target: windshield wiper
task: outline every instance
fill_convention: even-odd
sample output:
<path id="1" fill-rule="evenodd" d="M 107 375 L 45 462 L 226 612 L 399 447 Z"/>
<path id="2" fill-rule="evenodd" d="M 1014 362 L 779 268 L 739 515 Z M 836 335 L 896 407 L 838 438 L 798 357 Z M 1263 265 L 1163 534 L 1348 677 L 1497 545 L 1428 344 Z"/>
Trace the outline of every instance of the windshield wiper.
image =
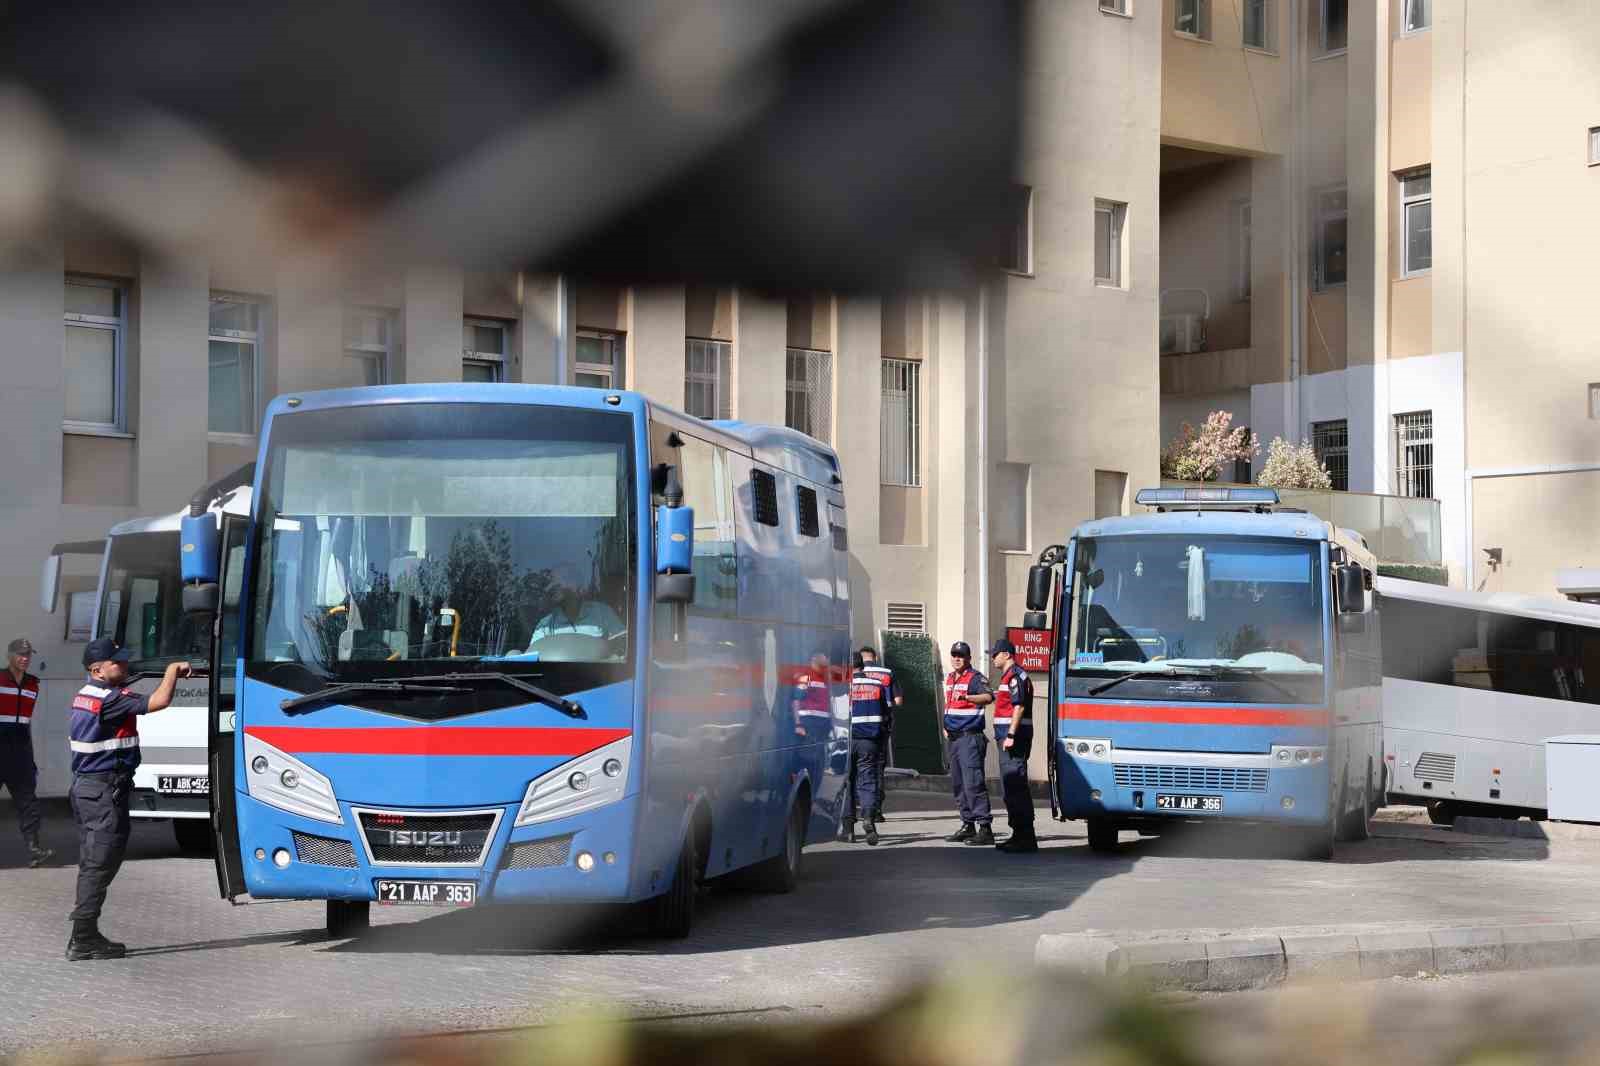
<path id="1" fill-rule="evenodd" d="M 498 682 L 521 691 L 550 706 L 567 716 L 577 719 L 587 719 L 587 714 L 582 705 L 575 701 L 569 700 L 514 675 L 501 672 L 454 672 L 444 674 L 423 676 L 413 679 L 419 681 L 451 681 L 472 682 L 481 680 Z"/>
<path id="2" fill-rule="evenodd" d="M 1093 696 L 1101 693 L 1124 682 L 1137 678 L 1151 675 L 1152 671 L 1141 671 L 1132 671 L 1110 679 L 1093 686 L 1087 690 L 1086 695 Z"/>
<path id="3" fill-rule="evenodd" d="M 1173 666 L 1173 671 L 1195 676 L 1220 678 L 1227 677 L 1248 677 L 1262 682 L 1275 690 L 1285 698 L 1303 703 L 1303 695 L 1295 692 L 1285 685 L 1265 675 L 1266 667 L 1245 666 L 1225 664 L 1213 664 L 1204 666 Z"/>
<path id="4" fill-rule="evenodd" d="M 356 695 L 418 694 L 437 695 L 466 693 L 472 691 L 465 687 L 422 684 L 398 681 L 369 681 L 334 684 L 316 691 L 281 701 L 280 708 L 285 713 L 306 713 L 314 704 L 322 704 L 343 696 Z"/>

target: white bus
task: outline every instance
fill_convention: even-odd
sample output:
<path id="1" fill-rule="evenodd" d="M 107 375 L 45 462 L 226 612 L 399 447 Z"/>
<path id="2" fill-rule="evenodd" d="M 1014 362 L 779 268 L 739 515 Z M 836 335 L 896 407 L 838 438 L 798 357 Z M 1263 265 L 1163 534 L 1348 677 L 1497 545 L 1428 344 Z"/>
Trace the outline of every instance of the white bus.
<path id="1" fill-rule="evenodd" d="M 1504 593 L 1479 593 L 1381 577 L 1375 583 L 1382 598 L 1385 745 L 1390 803 L 1425 803 L 1434 822 L 1447 824 L 1460 814 L 1510 818 L 1546 816 L 1545 740 L 1554 736 L 1600 733 L 1600 606 Z"/>
<path id="2" fill-rule="evenodd" d="M 210 846 L 207 720 L 210 677 L 206 662 L 210 633 L 182 610 L 179 524 L 187 509 L 165 516 L 135 519 L 116 525 L 109 531 L 102 559 L 91 639 L 109 636 L 130 650 L 135 692 L 147 693 L 155 689 L 168 662 L 190 659 L 196 671 L 178 685 L 172 705 L 165 711 L 140 720 L 142 762 L 135 774 L 131 808 L 132 818 L 171 819 L 178 845 L 186 852 L 205 852 Z M 54 550 L 44 569 L 41 606 L 52 612 L 57 603 L 61 556 L 89 545 L 60 545 Z M 70 782 L 70 769 L 65 760 L 41 760 L 40 796 L 66 796 Z M 247 482 L 209 510 L 247 516 L 252 491 Z M 237 628 L 237 612 L 224 615 L 231 629 Z"/>

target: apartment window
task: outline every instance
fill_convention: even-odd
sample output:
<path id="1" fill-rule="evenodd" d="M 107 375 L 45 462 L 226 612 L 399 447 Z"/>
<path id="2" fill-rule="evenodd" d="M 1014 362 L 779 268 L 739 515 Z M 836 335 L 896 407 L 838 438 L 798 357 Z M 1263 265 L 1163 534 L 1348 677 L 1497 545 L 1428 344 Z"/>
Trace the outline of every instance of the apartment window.
<path id="1" fill-rule="evenodd" d="M 1123 242 L 1127 204 L 1104 200 L 1095 200 L 1094 252 L 1095 256 L 1095 281 L 1098 285 L 1116 287 L 1123 286 L 1123 263 L 1124 259 Z"/>
<path id="2" fill-rule="evenodd" d="M 576 336 L 576 346 L 572 382 L 578 386 L 605 389 L 619 388 L 623 379 L 625 338 L 623 334 L 597 330 L 579 330 Z"/>
<path id="3" fill-rule="evenodd" d="M 880 479 L 883 484 L 907 486 L 920 486 L 921 441 L 920 436 L 920 361 L 884 357 L 881 368 L 880 448 Z"/>
<path id="4" fill-rule="evenodd" d="M 1210 40 L 1211 36 L 1210 17 L 1210 0 L 1175 0 L 1174 9 L 1175 14 L 1174 29 L 1177 33 L 1199 39 Z"/>
<path id="5" fill-rule="evenodd" d="M 1237 201 L 1234 207 L 1235 237 L 1234 291 L 1236 301 L 1243 302 L 1251 300 L 1252 212 L 1252 204 L 1250 200 Z"/>
<path id="6" fill-rule="evenodd" d="M 807 434 L 820 441 L 829 442 L 831 433 L 831 401 L 832 393 L 831 366 L 832 356 L 830 352 L 807 349 L 787 348 L 786 353 L 786 426 Z"/>
<path id="7" fill-rule="evenodd" d="M 1313 272 L 1315 285 L 1319 289 L 1345 284 L 1347 279 L 1347 249 L 1348 203 L 1347 190 L 1342 187 L 1319 193 L 1316 198 L 1317 210 Z"/>
<path id="8" fill-rule="evenodd" d="M 991 488 L 991 509 L 995 549 L 1002 551 L 1027 551 L 1029 547 L 1029 525 L 1031 464 L 1002 462 L 995 464 L 993 484 Z"/>
<path id="9" fill-rule="evenodd" d="M 258 416 L 257 400 L 262 304 L 258 299 L 214 292 L 210 298 L 208 343 L 209 405 L 208 428 L 211 433 L 251 435 L 256 432 Z"/>
<path id="10" fill-rule="evenodd" d="M 1013 185 L 1010 206 L 1011 224 L 1006 251 L 1002 268 L 1013 273 L 1032 274 L 1032 203 L 1033 191 L 1030 186 Z"/>
<path id="11" fill-rule="evenodd" d="M 1100 10 L 1104 12 L 1126 16 L 1130 14 L 1130 0 L 1100 0 L 1099 5 Z"/>
<path id="12" fill-rule="evenodd" d="M 395 330 L 395 316 L 392 311 L 366 308 L 353 308 L 346 311 L 344 356 L 354 364 L 355 384 L 380 385 L 389 383 Z"/>
<path id="13" fill-rule="evenodd" d="M 467 318 L 463 325 L 463 358 L 462 381 L 467 382 L 502 382 L 506 380 L 505 368 L 510 346 L 510 326 L 506 323 L 492 320 Z"/>
<path id="14" fill-rule="evenodd" d="M 731 419 L 731 358 L 732 346 L 730 342 L 688 337 L 686 341 L 685 383 L 684 409 L 692 415 L 705 419 Z"/>
<path id="15" fill-rule="evenodd" d="M 1270 0 L 1243 0 L 1242 19 L 1242 40 L 1246 47 L 1264 51 L 1271 51 L 1275 44 L 1273 28 L 1270 23 L 1272 11 Z"/>
<path id="16" fill-rule="evenodd" d="M 1403 225 L 1403 276 L 1409 276 L 1431 270 L 1431 173 L 1427 168 L 1398 176 L 1400 190 Z"/>
<path id="17" fill-rule="evenodd" d="M 1589 415 L 1590 419 L 1600 420 L 1600 383 L 1591 383 L 1588 387 Z"/>
<path id="18" fill-rule="evenodd" d="M 1404 497 L 1433 498 L 1433 439 L 1431 410 L 1395 415 L 1394 422 L 1396 469 L 1396 492 Z"/>
<path id="19" fill-rule="evenodd" d="M 69 276 L 65 278 L 63 351 L 65 390 L 64 430 L 118 432 L 126 429 L 125 366 L 126 290 L 116 283 L 92 278 Z"/>
<path id="20" fill-rule="evenodd" d="M 1600 127 L 1591 127 L 1588 132 L 1588 162 L 1590 166 L 1600 165 Z"/>
<path id="21" fill-rule="evenodd" d="M 1430 0 L 1405 0 L 1405 5 L 1403 19 L 1403 31 L 1408 34 L 1422 31 L 1428 29 L 1431 24 Z"/>
<path id="22" fill-rule="evenodd" d="M 1325 55 L 1343 52 L 1348 48 L 1348 0 L 1321 0 L 1320 23 L 1320 51 Z"/>
<path id="23" fill-rule="evenodd" d="M 1348 491 L 1349 452 L 1348 439 L 1348 421 L 1340 420 L 1312 423 L 1312 441 L 1315 454 L 1331 476 L 1333 490 Z"/>

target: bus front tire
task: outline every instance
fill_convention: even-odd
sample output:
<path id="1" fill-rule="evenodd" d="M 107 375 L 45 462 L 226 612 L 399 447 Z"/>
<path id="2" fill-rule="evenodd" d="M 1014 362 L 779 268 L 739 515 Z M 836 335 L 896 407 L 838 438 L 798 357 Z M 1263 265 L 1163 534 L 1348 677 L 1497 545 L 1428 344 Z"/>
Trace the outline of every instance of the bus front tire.
<path id="1" fill-rule="evenodd" d="M 777 894 L 786 894 L 794 891 L 798 882 L 808 820 L 807 806 L 803 796 L 798 796 L 792 803 L 786 823 L 783 846 L 778 854 L 751 867 L 747 881 L 748 886 L 756 891 Z"/>
<path id="2" fill-rule="evenodd" d="M 209 819 L 173 819 L 174 836 L 179 850 L 186 855 L 207 855 L 211 853 L 214 843 Z"/>
<path id="3" fill-rule="evenodd" d="M 680 939 L 687 937 L 693 925 L 698 895 L 699 865 L 697 850 L 697 835 L 692 826 L 685 834 L 671 884 L 667 892 L 649 901 L 649 928 L 652 935 L 663 938 Z"/>
<path id="4" fill-rule="evenodd" d="M 1102 854 L 1113 854 L 1118 850 L 1119 832 L 1117 824 L 1109 818 L 1092 817 L 1087 820 L 1088 845 L 1092 851 Z"/>
<path id="5" fill-rule="evenodd" d="M 370 901 L 328 900 L 326 904 L 326 927 L 329 938 L 342 939 L 358 936 L 370 927 Z"/>
<path id="6" fill-rule="evenodd" d="M 1458 814 L 1457 806 L 1452 802 L 1444 800 L 1434 800 L 1428 802 L 1426 807 L 1430 823 L 1442 826 L 1452 826 Z"/>
<path id="7" fill-rule="evenodd" d="M 1369 763 L 1358 805 L 1344 816 L 1343 831 L 1340 836 L 1340 840 L 1355 842 L 1364 841 L 1370 838 L 1371 797 L 1373 788 L 1372 781 L 1372 770 Z"/>

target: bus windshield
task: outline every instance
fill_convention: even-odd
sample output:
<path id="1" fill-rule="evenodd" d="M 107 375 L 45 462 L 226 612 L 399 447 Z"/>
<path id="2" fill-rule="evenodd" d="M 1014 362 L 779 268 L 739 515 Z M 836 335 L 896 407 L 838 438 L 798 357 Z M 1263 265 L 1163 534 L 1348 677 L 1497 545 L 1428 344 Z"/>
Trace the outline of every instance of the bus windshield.
<path id="1" fill-rule="evenodd" d="M 306 683 L 429 674 L 461 669 L 543 674 L 553 664 L 623 664 L 630 654 L 632 527 L 632 421 L 626 415 L 543 406 L 499 404 L 390 404 L 300 412 L 274 418 L 257 519 L 256 589 L 247 668 L 299 663 L 311 674 Z"/>
<path id="2" fill-rule="evenodd" d="M 1257 673 L 1273 675 L 1320 675 L 1323 670 L 1323 583 L 1319 544 L 1228 536 L 1144 535 L 1079 539 L 1068 668 L 1072 673 Z"/>
<path id="3" fill-rule="evenodd" d="M 200 668 L 207 657 L 205 635 L 182 610 L 179 542 L 178 531 L 127 533 L 111 537 L 105 583 L 99 606 L 97 634 L 113 638 L 131 652 L 130 668 L 136 673 L 162 671 L 169 662 L 187 659 Z"/>

